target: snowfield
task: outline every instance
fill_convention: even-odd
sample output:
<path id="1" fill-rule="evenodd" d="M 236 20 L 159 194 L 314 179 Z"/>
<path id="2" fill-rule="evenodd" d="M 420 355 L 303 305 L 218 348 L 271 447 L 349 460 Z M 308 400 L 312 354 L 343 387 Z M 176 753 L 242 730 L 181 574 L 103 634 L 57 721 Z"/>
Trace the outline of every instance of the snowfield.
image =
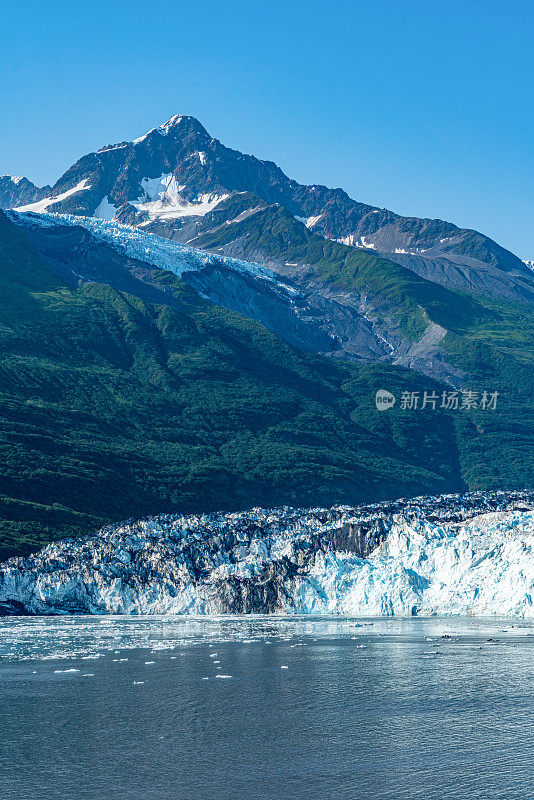
<path id="1" fill-rule="evenodd" d="M 70 189 L 54 197 L 48 197 L 36 202 L 18 207 L 14 210 L 21 212 L 31 212 L 38 213 L 45 212 L 47 208 L 55 203 L 60 202 L 82 191 L 91 189 L 91 186 L 87 184 L 87 179 L 84 179 Z"/>
<path id="2" fill-rule="evenodd" d="M 178 185 L 176 179 L 172 173 L 164 173 L 158 178 L 150 179 L 145 177 L 141 181 L 141 186 L 145 195 L 130 203 L 139 211 L 144 211 L 148 213 L 149 221 L 175 219 L 187 216 L 203 216 L 210 212 L 223 200 L 231 195 L 201 194 L 195 202 L 188 202 L 183 198 L 181 193 L 185 187 Z M 141 223 L 142 226 L 147 223 Z"/>
<path id="3" fill-rule="evenodd" d="M 179 614 L 272 613 L 366 616 L 458 615 L 534 618 L 534 492 L 451 495 L 349 508 L 252 510 L 248 512 L 183 517 L 168 515 L 106 527 L 92 537 L 50 544 L 37 555 L 7 561 L 0 569 L 0 613 Z"/>

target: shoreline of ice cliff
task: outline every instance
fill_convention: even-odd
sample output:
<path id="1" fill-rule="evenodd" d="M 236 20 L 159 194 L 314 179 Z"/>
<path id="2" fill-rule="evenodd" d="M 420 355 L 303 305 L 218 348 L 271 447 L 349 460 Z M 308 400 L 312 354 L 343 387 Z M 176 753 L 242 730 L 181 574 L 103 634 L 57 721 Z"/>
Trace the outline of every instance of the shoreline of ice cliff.
<path id="1" fill-rule="evenodd" d="M 27 558 L 14 558 L 0 565 L 0 614 L 164 614 L 283 613 L 370 616 L 457 615 L 534 617 L 534 491 L 475 493 L 416 498 L 355 507 L 254 509 L 244 512 L 184 516 L 166 515 L 107 526 L 92 536 L 53 543 Z"/>

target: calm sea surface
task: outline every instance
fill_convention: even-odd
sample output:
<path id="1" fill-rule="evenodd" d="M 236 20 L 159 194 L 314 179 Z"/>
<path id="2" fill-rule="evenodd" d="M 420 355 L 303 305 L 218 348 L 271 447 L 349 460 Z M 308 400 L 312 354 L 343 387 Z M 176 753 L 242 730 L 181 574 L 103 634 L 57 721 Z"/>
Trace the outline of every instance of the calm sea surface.
<path id="1" fill-rule="evenodd" d="M 534 800 L 534 625 L 520 622 L 455 619 L 366 621 L 310 618 L 177 618 L 0 618 L 0 800 Z"/>

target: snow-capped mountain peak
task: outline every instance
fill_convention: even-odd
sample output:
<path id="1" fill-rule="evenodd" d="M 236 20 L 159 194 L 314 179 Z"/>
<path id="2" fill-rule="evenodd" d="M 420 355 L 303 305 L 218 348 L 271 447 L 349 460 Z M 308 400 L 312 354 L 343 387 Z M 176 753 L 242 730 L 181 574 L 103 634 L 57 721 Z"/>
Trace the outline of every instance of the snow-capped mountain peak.
<path id="1" fill-rule="evenodd" d="M 183 115 L 175 114 L 170 117 L 158 130 L 162 133 L 168 133 L 170 129 L 180 124 L 185 117 Z M 188 118 L 191 119 L 191 117 Z"/>
<path id="2" fill-rule="evenodd" d="M 151 129 L 144 135 L 133 140 L 132 144 L 136 145 L 141 143 L 147 139 L 151 134 L 158 134 L 165 137 L 171 133 L 176 133 L 179 126 L 184 125 L 191 129 L 197 129 L 199 133 L 208 134 L 197 119 L 188 115 L 174 114 L 164 123 Z"/>
<path id="3" fill-rule="evenodd" d="M 472 292 L 474 287 L 482 292 L 515 300 L 533 301 L 532 267 L 483 235 L 439 220 L 404 218 L 389 211 L 357 202 L 340 189 L 331 189 L 317 184 L 303 186 L 288 178 L 276 164 L 230 149 L 209 134 L 195 117 L 174 113 L 169 119 L 136 139 L 108 145 L 81 158 L 51 187 L 38 188 L 25 179 L 0 178 L 0 207 L 39 212 L 68 213 L 86 217 L 99 216 L 143 229 L 186 244 L 207 233 L 220 234 L 221 225 L 228 225 L 229 252 L 233 252 L 232 226 L 262 206 L 281 206 L 292 215 L 296 226 L 302 220 L 311 234 L 325 237 L 347 247 L 355 247 L 385 257 L 430 280 L 455 289 Z M 280 251 L 280 259 L 285 263 L 284 239 L 274 234 Z M 263 253 L 253 252 L 254 259 L 262 258 Z"/>

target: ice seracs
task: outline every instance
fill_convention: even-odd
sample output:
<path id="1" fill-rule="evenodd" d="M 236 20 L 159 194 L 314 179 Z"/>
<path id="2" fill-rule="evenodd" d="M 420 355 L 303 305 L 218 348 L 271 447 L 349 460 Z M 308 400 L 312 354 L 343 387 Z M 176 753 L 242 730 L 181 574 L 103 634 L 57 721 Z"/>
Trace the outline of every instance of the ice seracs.
<path id="1" fill-rule="evenodd" d="M 388 536 L 366 560 L 352 554 L 339 552 L 320 554 L 306 579 L 301 582 L 293 604 L 294 611 L 306 613 L 329 613 L 365 616 L 455 615 L 488 616 L 496 615 L 534 617 L 534 512 L 520 511 L 480 515 L 458 526 L 444 526 L 423 520 L 393 523 Z"/>
<path id="2" fill-rule="evenodd" d="M 291 294 L 294 290 L 283 282 L 268 268 L 258 264 L 213 254 L 206 251 L 196 249 L 105 218 L 106 214 L 111 214 L 112 204 L 106 199 L 99 206 L 99 216 L 87 217 L 75 215 L 40 212 L 36 213 L 8 212 L 12 219 L 19 224 L 38 227 L 79 226 L 89 230 L 98 240 L 111 245 L 130 257 L 172 272 L 179 277 L 185 272 L 198 271 L 210 265 L 218 265 L 268 281 L 272 286 L 285 294 Z"/>
<path id="3" fill-rule="evenodd" d="M 480 493 L 415 499 L 350 508 L 278 509 L 183 517 L 168 515 L 106 527 L 92 537 L 50 544 L 34 557 L 12 559 L 0 567 L 0 613 L 184 614 L 265 613 L 332 614 L 358 616 L 468 615 L 534 618 L 534 492 Z"/>

